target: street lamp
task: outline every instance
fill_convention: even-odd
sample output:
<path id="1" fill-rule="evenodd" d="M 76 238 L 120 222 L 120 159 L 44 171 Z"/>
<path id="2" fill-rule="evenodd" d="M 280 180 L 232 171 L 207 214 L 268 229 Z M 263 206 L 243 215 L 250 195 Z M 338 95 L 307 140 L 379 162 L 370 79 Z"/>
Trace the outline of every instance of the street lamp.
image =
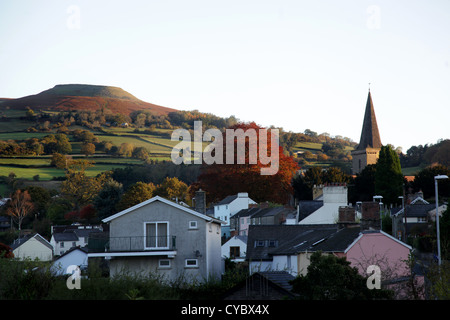
<path id="1" fill-rule="evenodd" d="M 434 177 L 435 185 L 435 191 L 436 211 L 436 221 L 437 235 L 437 239 L 438 259 L 438 265 L 441 265 L 441 257 L 440 238 L 439 220 L 438 205 L 438 180 L 447 179 L 448 179 L 448 176 L 446 175 L 438 175 Z"/>
<path id="2" fill-rule="evenodd" d="M 404 216 L 405 222 L 405 231 L 404 235 L 405 243 L 407 242 L 407 220 L 406 211 L 404 205 L 404 196 L 398 196 L 400 197 L 397 197 L 402 199 L 402 208 Z"/>

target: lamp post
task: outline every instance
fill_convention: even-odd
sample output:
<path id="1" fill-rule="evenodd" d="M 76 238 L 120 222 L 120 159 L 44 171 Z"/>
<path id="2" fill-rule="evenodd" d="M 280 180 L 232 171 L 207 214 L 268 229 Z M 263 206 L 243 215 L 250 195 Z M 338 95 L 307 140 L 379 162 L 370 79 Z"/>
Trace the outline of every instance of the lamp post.
<path id="1" fill-rule="evenodd" d="M 404 196 L 400 196 L 397 198 L 401 198 L 402 200 L 402 208 L 405 220 L 405 231 L 404 235 L 405 243 L 407 242 L 407 220 L 406 211 L 404 205 Z"/>
<path id="2" fill-rule="evenodd" d="M 438 205 L 438 180 L 447 179 L 448 179 L 448 176 L 446 175 L 438 175 L 434 177 L 435 185 L 435 191 L 436 211 L 436 220 L 437 236 L 437 240 L 438 260 L 438 264 L 440 267 L 441 263 L 441 257 L 440 238 L 439 220 Z"/>

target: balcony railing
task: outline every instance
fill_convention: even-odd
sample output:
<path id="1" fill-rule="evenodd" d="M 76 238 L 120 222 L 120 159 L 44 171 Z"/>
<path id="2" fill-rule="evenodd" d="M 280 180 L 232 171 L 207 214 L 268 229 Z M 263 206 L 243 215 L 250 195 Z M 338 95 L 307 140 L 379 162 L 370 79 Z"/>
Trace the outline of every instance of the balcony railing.
<path id="1" fill-rule="evenodd" d="M 95 238 L 89 239 L 89 245 L 88 243 L 89 252 L 95 253 L 106 252 L 133 252 L 156 251 L 171 251 L 176 250 L 176 236 L 165 235 L 167 236 L 141 236 L 121 237 Z"/>

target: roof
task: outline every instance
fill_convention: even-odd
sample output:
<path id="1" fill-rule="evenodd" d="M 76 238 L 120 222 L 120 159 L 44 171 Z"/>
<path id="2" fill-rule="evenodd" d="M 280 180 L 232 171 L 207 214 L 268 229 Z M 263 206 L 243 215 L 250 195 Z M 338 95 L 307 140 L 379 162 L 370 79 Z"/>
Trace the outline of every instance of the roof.
<path id="1" fill-rule="evenodd" d="M 369 234 L 378 234 L 383 235 L 398 243 L 402 245 L 410 250 L 412 250 L 412 247 L 394 237 L 390 235 L 383 231 L 379 230 L 366 230 L 359 234 L 359 236 L 345 249 L 345 253 L 347 253 L 363 236 Z"/>
<path id="2" fill-rule="evenodd" d="M 299 217 L 299 221 L 300 221 L 307 217 L 311 214 L 313 213 L 323 206 L 323 200 L 318 201 L 316 200 L 303 200 L 305 201 L 300 201 L 298 205 Z"/>
<path id="3" fill-rule="evenodd" d="M 57 260 L 61 259 L 61 258 L 70 254 L 75 251 L 79 251 L 78 250 L 87 255 L 88 254 L 88 250 L 87 247 L 83 247 L 78 246 L 74 247 L 73 247 L 69 250 L 65 252 L 60 256 L 55 260 Z"/>
<path id="4" fill-rule="evenodd" d="M 428 215 L 428 212 L 436 208 L 434 204 L 416 204 L 414 205 L 405 207 L 406 215 L 408 217 L 424 217 Z"/>
<path id="5" fill-rule="evenodd" d="M 126 214 L 130 212 L 145 206 L 154 202 L 159 201 L 165 204 L 181 210 L 187 213 L 191 214 L 195 216 L 203 219 L 209 222 L 213 222 L 221 224 L 225 222 L 214 218 L 200 213 L 194 210 L 178 204 L 166 199 L 159 196 L 156 196 L 152 198 L 127 209 L 110 216 L 102 220 L 105 223 L 109 222 Z"/>
<path id="6" fill-rule="evenodd" d="M 26 235 L 19 239 L 17 239 L 9 246 L 14 250 L 19 247 L 25 243 L 29 240 L 33 238 L 37 240 L 37 241 L 41 243 L 45 246 L 52 250 L 53 250 L 53 247 L 47 240 L 37 233 L 33 234 L 30 234 Z"/>
<path id="7" fill-rule="evenodd" d="M 229 238 L 225 243 L 226 243 L 231 240 L 234 239 L 240 240 L 241 241 L 246 244 L 248 239 L 248 237 L 246 236 L 240 235 L 236 235 L 234 236 Z"/>
<path id="8" fill-rule="evenodd" d="M 366 106 L 361 135 L 359 145 L 357 146 L 357 150 L 363 150 L 367 148 L 380 148 L 382 146 L 378 128 L 372 99 L 370 91 L 369 90 Z"/>
<path id="9" fill-rule="evenodd" d="M 52 235 L 55 241 L 59 242 L 64 241 L 78 241 L 79 239 L 77 235 L 73 230 L 68 230 L 70 231 L 59 232 L 61 233 L 55 233 Z"/>
<path id="10" fill-rule="evenodd" d="M 238 195 L 231 195 L 229 196 L 228 196 L 216 204 L 217 205 L 223 205 L 231 203 L 233 201 L 238 198 Z"/>
<path id="11" fill-rule="evenodd" d="M 279 206 L 280 207 L 260 208 L 256 207 L 253 208 L 243 209 L 239 211 L 230 218 L 234 218 L 247 217 L 253 218 L 275 216 L 276 214 L 283 213 L 287 216 L 287 215 L 292 213 L 296 214 L 296 210 Z"/>
<path id="12" fill-rule="evenodd" d="M 292 285 L 289 283 L 296 278 L 294 276 L 285 271 L 267 271 L 265 272 L 258 272 L 260 275 L 274 283 L 285 290 L 290 291 L 292 290 Z"/>
<path id="13" fill-rule="evenodd" d="M 341 228 L 336 224 L 330 224 L 322 225 L 317 224 L 313 225 L 251 225 L 249 228 L 246 259 L 255 261 L 262 260 L 271 260 L 274 255 L 294 255 L 301 252 L 310 251 L 337 252 L 344 252 L 349 245 L 360 235 L 360 228 Z M 261 241 L 261 246 L 256 245 L 258 241 Z"/>
<path id="14" fill-rule="evenodd" d="M 289 283 L 296 278 L 285 271 L 269 271 L 265 272 L 256 272 L 238 283 L 231 288 L 224 294 L 222 298 L 226 299 L 229 297 L 233 297 L 230 299 L 243 299 L 241 297 L 233 295 L 241 290 L 245 290 L 245 300 L 254 299 L 253 294 L 257 294 L 259 299 L 273 299 L 266 286 L 270 286 L 284 297 L 287 298 L 292 298 L 296 296 L 296 294 L 292 292 L 292 285 Z M 264 289 L 260 287 L 263 283 Z M 255 283 L 260 283 L 260 285 L 255 285 Z"/>

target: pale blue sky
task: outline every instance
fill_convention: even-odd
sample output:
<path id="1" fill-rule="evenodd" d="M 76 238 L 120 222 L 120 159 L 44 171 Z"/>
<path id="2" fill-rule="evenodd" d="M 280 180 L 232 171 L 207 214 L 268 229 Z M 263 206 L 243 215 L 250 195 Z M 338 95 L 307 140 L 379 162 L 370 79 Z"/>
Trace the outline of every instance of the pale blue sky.
<path id="1" fill-rule="evenodd" d="M 441 138 L 450 138 L 450 0 L 340 1 L 261 1 L 240 0 L 210 1 L 135 1 L 66 0 L 42 1 L 1 0 L 0 5 L 0 97 L 16 98 L 40 92 L 57 84 L 80 83 L 118 86 L 145 101 L 182 110 L 198 110 L 224 116 L 234 115 L 244 121 L 252 120 L 263 126 L 273 125 L 296 132 L 302 132 L 306 129 L 349 137 L 359 143 L 369 81 L 383 145 L 388 143 L 403 147 L 404 153 L 412 145 L 434 143 Z"/>

